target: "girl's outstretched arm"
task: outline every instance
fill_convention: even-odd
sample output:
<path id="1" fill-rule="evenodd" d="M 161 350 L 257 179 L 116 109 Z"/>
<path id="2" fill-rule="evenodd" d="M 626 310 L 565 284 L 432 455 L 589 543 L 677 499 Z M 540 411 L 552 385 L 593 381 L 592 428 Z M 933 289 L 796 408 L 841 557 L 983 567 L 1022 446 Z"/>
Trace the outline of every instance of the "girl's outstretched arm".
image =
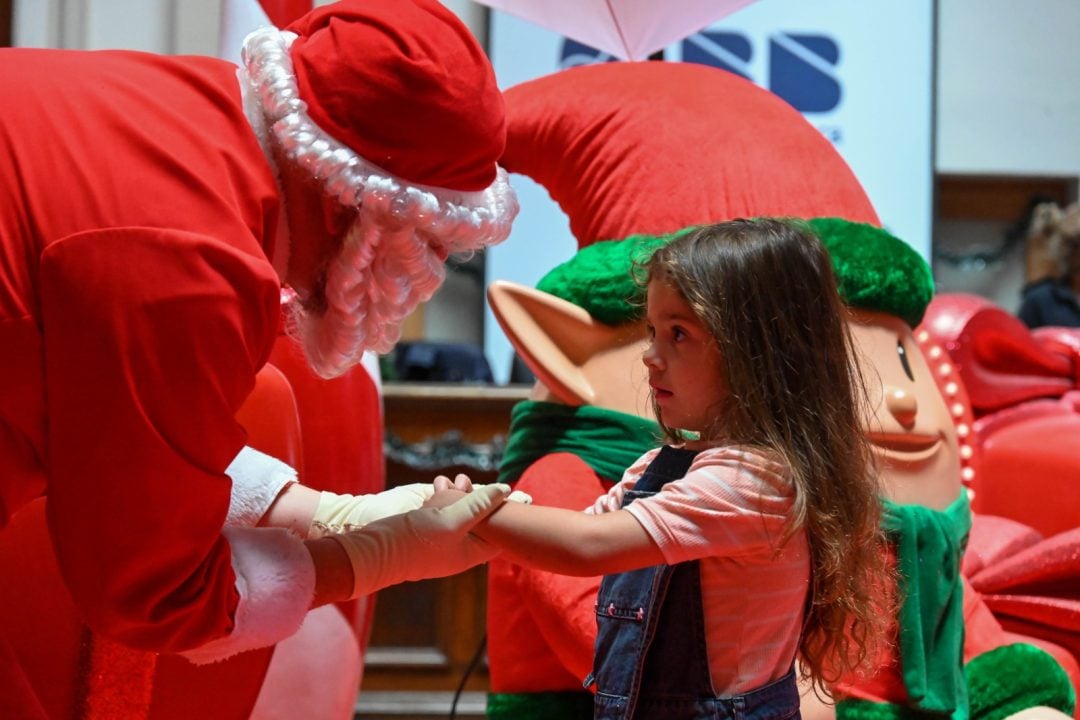
<path id="1" fill-rule="evenodd" d="M 506 557 L 520 564 L 566 575 L 586 576 L 609 574 L 664 563 L 665 559 L 657 545 L 633 516 L 622 510 L 595 515 L 565 509 L 516 503 L 504 503 L 500 508 L 472 530 L 473 534 L 500 548 Z"/>

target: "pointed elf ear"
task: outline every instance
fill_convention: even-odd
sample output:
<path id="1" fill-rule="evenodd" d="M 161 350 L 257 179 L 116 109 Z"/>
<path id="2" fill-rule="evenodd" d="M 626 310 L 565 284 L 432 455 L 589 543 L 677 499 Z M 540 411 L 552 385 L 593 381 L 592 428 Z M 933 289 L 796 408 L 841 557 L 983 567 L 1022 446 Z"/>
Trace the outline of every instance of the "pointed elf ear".
<path id="1" fill-rule="evenodd" d="M 547 293 L 507 281 L 495 281 L 489 288 L 487 294 L 494 314 L 515 349 L 541 382 L 561 401 L 570 405 L 595 404 L 597 393 L 584 366 L 590 359 L 624 342 L 623 332 L 595 320 L 582 308 Z"/>

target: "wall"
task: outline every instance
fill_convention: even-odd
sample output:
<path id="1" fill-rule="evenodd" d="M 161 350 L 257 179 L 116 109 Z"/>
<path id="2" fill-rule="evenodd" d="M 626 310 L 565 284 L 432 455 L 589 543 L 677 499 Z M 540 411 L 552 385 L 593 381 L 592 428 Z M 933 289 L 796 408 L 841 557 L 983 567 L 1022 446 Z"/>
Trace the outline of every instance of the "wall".
<path id="1" fill-rule="evenodd" d="M 1077 38 L 1080 33 L 1080 3 L 1075 0 L 938 0 L 939 33 L 937 79 L 937 172 L 942 173 L 1076 176 L 1080 171 L 1080 53 L 1077 49 Z"/>

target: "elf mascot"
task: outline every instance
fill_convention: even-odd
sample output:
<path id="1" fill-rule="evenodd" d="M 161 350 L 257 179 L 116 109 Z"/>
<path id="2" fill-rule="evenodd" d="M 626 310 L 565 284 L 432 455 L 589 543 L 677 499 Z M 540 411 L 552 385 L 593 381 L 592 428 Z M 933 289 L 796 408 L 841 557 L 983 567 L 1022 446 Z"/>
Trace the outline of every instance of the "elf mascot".
<path id="1" fill-rule="evenodd" d="M 916 332 L 934 292 L 930 267 L 910 246 L 878 227 L 835 218 L 817 218 L 809 222 L 831 253 L 840 293 L 851 309 L 851 329 L 863 362 L 863 378 L 874 408 L 866 428 L 878 461 L 885 497 L 884 525 L 898 571 L 898 615 L 891 631 L 892 646 L 878 659 L 871 677 L 846 679 L 837 685 L 836 715 L 845 719 L 928 717 L 999 719 L 1017 715 L 1061 718 L 1074 713 L 1077 661 L 1067 649 L 1042 637 L 1023 637 L 1006 631 L 961 571 L 966 559 L 993 554 L 1002 527 L 1000 518 L 973 515 L 963 479 L 975 472 L 970 441 L 970 412 L 963 383 L 949 364 L 938 362 L 943 352 L 924 332 Z M 807 716 L 834 712 L 810 695 L 803 698 Z"/>
<path id="2" fill-rule="evenodd" d="M 597 65 L 569 70 L 510 88 L 506 93 L 509 136 L 503 166 L 541 182 L 567 214 L 580 251 L 541 280 L 536 290 L 498 281 L 488 290 L 493 309 L 512 343 L 538 379 L 531 399 L 515 408 L 500 478 L 531 494 L 536 503 L 581 509 L 589 506 L 659 435 L 647 398 L 648 387 L 641 359 L 646 335 L 630 272 L 631 261 L 684 227 L 738 217 L 776 215 L 809 218 L 831 216 L 872 229 L 879 222 L 863 190 L 830 143 L 800 115 L 775 96 L 732 74 L 703 66 L 652 62 Z M 571 578 L 525 569 L 496 558 L 489 566 L 488 630 L 491 679 L 489 718 L 592 718 L 592 697 L 580 684 L 591 668 L 595 624 L 594 601 L 600 578 Z M 925 504 L 934 509 L 958 497 L 915 477 L 895 501 Z M 933 469 L 953 469 L 958 492 L 959 469 L 940 459 Z M 808 699 L 806 713 L 834 710 Z M 952 625 L 954 647 L 963 637 L 963 625 Z M 959 559 L 943 571 L 955 577 Z M 942 403 L 931 378 L 925 384 Z"/>

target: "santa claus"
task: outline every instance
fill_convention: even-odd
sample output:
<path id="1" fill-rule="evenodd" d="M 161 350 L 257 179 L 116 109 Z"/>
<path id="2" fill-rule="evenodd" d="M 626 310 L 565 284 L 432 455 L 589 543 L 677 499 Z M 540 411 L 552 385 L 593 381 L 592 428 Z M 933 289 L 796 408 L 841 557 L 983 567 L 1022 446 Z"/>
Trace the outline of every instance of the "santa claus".
<path id="1" fill-rule="evenodd" d="M 281 284 L 287 281 L 299 295 L 289 321 L 315 372 L 327 378 L 343 373 L 368 349 L 385 352 L 396 340 L 400 321 L 439 286 L 446 257 L 503 240 L 518 207 L 498 160 L 505 140 L 502 100 L 483 52 L 465 26 L 435 0 L 348 0 L 316 9 L 284 30 L 260 29 L 246 40 L 243 67 L 213 59 L 112 51 L 1 50 L 4 68 L 0 91 L 12 101 L 0 121 L 0 383 L 0 527 L 32 499 L 47 494 L 48 524 L 61 575 L 75 605 L 96 633 L 154 652 L 181 652 L 205 662 L 276 642 L 294 632 L 310 607 L 369 593 L 391 583 L 458 572 L 486 557 L 465 539 L 468 525 L 503 500 L 504 487 L 482 488 L 445 511 L 424 510 L 382 519 L 420 506 L 426 493 L 408 491 L 365 497 L 322 495 L 299 484 L 291 467 L 247 447 L 236 413 L 271 351 L 279 324 Z M 17 661 L 0 636 L 1 674 L 32 707 Z"/>

